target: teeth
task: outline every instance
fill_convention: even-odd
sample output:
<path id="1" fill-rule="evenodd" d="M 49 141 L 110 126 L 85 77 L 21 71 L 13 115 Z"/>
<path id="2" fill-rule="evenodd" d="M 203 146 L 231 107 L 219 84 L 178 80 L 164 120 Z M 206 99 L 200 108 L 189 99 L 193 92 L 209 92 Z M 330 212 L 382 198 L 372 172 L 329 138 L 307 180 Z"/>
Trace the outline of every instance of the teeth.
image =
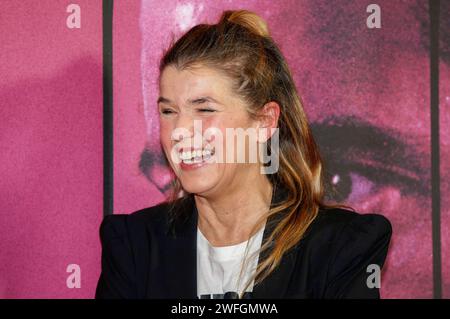
<path id="1" fill-rule="evenodd" d="M 204 150 L 184 151 L 179 153 L 180 159 L 184 162 L 188 164 L 190 164 L 200 162 L 206 158 L 206 159 L 212 155 L 214 154 L 214 150 L 208 149 L 202 149 Z"/>
<path id="2" fill-rule="evenodd" d="M 191 158 L 191 152 L 185 152 L 187 151 L 183 152 L 182 151 L 181 158 L 182 159 L 184 160 L 185 159 Z"/>

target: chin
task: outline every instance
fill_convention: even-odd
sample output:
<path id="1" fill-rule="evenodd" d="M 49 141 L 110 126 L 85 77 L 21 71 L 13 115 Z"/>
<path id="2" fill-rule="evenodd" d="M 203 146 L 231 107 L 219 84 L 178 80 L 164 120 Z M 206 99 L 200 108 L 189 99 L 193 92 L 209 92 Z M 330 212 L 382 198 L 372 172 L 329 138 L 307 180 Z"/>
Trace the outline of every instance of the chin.
<path id="1" fill-rule="evenodd" d="M 213 189 L 216 184 L 211 178 L 207 178 L 203 177 L 204 178 L 188 178 L 180 179 L 180 180 L 183 190 L 189 193 L 202 195 L 203 194 L 207 194 Z"/>

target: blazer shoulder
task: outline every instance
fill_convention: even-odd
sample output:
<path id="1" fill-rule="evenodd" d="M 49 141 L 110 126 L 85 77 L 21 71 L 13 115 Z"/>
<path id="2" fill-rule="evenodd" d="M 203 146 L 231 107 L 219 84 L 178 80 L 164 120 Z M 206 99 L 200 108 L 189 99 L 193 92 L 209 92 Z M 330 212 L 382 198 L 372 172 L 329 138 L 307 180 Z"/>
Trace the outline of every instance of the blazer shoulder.
<path id="1" fill-rule="evenodd" d="M 390 235 L 392 232 L 392 226 L 389 220 L 384 215 L 369 213 L 371 214 L 363 214 L 343 208 L 331 208 L 327 209 L 320 209 L 318 215 L 312 225 L 311 230 L 318 233 L 325 232 L 329 232 L 337 235 L 343 231 L 347 232 L 366 233 L 376 236 Z"/>
<path id="2" fill-rule="evenodd" d="M 132 223 L 135 222 L 139 223 L 144 222 L 148 222 L 157 223 L 166 222 L 168 213 L 170 208 L 170 202 L 161 202 L 159 204 L 139 210 L 135 211 L 128 215 L 128 217 Z"/>
<path id="3" fill-rule="evenodd" d="M 320 209 L 318 216 L 311 225 L 305 238 L 307 250 L 311 252 L 310 257 L 324 283 L 318 294 L 323 298 L 379 298 L 379 289 L 371 289 L 367 284 L 369 267 L 377 266 L 381 269 L 387 256 L 392 230 L 391 224 L 387 218 L 378 214 L 362 214 L 343 208 Z"/>
<path id="4" fill-rule="evenodd" d="M 138 210 L 128 214 L 114 214 L 105 216 L 101 222 L 100 231 L 100 235 L 102 240 L 108 239 L 112 237 L 127 237 L 145 227 L 148 223 L 155 224 L 157 227 L 167 223 L 167 213 L 169 209 L 169 203 L 163 202 L 156 205 Z"/>

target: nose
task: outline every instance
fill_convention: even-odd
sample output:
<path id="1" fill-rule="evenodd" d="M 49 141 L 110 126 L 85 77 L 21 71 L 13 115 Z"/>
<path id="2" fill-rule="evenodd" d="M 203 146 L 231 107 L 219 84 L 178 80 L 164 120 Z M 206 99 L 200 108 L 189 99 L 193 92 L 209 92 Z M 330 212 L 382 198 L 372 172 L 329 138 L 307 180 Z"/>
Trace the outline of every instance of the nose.
<path id="1" fill-rule="evenodd" d="M 181 147 L 201 147 L 203 143 L 202 124 L 201 120 L 192 118 L 192 116 L 180 114 L 177 119 L 177 121 L 171 137 L 173 141 Z"/>
<path id="2" fill-rule="evenodd" d="M 180 113 L 177 117 L 177 120 L 173 131 L 171 137 L 173 141 L 178 142 L 188 139 L 193 136 L 193 119 L 191 116 L 184 114 Z"/>

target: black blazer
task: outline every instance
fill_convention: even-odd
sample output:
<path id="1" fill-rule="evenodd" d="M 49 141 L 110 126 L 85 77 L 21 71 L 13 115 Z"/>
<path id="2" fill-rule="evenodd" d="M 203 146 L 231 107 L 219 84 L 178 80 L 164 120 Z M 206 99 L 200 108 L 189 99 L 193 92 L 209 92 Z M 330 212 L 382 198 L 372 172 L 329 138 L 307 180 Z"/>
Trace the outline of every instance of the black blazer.
<path id="1" fill-rule="evenodd" d="M 379 288 L 368 288 L 366 281 L 371 274 L 366 268 L 371 264 L 375 264 L 382 268 L 386 257 L 392 231 L 390 222 L 382 215 L 368 214 L 363 215 L 344 209 L 319 210 L 319 215 L 310 226 L 304 238 L 283 256 L 281 263 L 267 278 L 253 288 L 252 298 L 379 298 Z M 189 216 L 186 222 L 176 226 L 175 236 L 169 231 L 168 214 L 168 204 L 164 203 L 126 215 L 119 214 L 106 216 L 101 224 L 100 233 L 102 248 L 102 270 L 96 290 L 96 299 L 109 298 L 170 298 L 193 299 L 197 298 L 196 255 L 197 221 L 197 210 L 192 199 L 185 202 L 185 209 Z M 264 242 L 282 215 L 269 217 L 263 236 Z M 277 190 L 272 199 L 272 205 L 284 196 L 283 190 Z"/>

